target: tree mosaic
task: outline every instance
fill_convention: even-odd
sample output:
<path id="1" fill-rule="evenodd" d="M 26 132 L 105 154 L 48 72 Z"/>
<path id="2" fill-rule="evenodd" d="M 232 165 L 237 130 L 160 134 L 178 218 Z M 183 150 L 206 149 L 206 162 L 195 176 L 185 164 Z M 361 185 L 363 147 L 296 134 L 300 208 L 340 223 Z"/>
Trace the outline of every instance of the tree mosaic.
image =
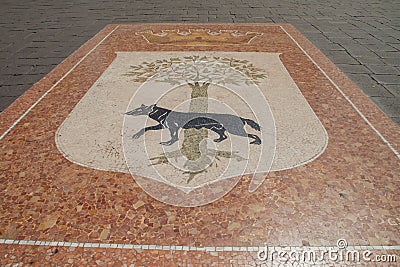
<path id="1" fill-rule="evenodd" d="M 142 83 L 152 79 L 156 81 L 170 84 L 172 86 L 187 85 L 191 90 L 191 97 L 190 101 L 189 112 L 196 113 L 207 113 L 208 109 L 208 90 L 210 85 L 214 84 L 229 88 L 230 85 L 241 86 L 249 85 L 253 83 L 257 84 L 267 76 L 264 70 L 257 67 L 247 60 L 223 57 L 212 57 L 193 55 L 192 56 L 178 57 L 147 62 L 131 66 L 129 71 L 125 75 L 133 78 L 132 81 Z M 180 151 L 168 152 L 150 159 L 156 161 L 152 164 L 169 164 L 169 161 L 181 156 L 185 156 L 188 160 L 185 164 L 186 172 L 188 175 L 187 184 L 198 174 L 204 172 L 214 159 L 225 158 L 232 158 L 238 160 L 246 160 L 233 151 L 222 151 L 209 149 L 203 140 L 208 137 L 208 129 L 184 129 L 184 139 Z"/>

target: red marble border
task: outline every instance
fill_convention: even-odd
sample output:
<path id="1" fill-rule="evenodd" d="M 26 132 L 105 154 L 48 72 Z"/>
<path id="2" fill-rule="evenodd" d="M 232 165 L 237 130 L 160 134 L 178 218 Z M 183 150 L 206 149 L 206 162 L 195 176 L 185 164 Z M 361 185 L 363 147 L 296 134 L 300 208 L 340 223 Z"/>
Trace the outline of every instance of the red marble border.
<path id="1" fill-rule="evenodd" d="M 129 266 L 132 264 L 143 266 L 212 266 L 312 266 L 301 261 L 297 263 L 288 262 L 286 265 L 277 258 L 278 253 L 273 254 L 275 261 L 258 259 L 258 251 L 177 251 L 106 248 L 68 247 L 5 245 L 0 246 L 0 265 L 5 266 L 21 266 L 18 264 L 30 266 L 57 266 L 61 263 L 68 264 L 65 266 Z M 324 260 L 320 260 L 324 250 L 314 249 L 318 261 L 316 266 L 347 266 L 351 265 L 370 266 L 397 266 L 400 256 L 400 250 L 389 250 L 369 249 L 370 253 L 367 257 L 373 259 L 378 255 L 394 256 L 396 261 L 389 262 L 373 263 L 364 260 L 362 253 L 367 250 L 358 250 L 361 256 L 359 262 L 350 260 L 346 261 L 334 260 L 336 254 L 332 254 L 331 261 L 327 252 L 325 255 Z M 305 250 L 291 248 L 287 253 L 292 251 L 301 253 Z"/>
<path id="2" fill-rule="evenodd" d="M 397 196 L 394 192 L 398 186 L 397 180 L 393 179 L 398 168 L 394 156 L 353 109 L 297 47 L 291 43 L 288 37 L 277 24 L 224 24 L 223 28 L 256 30 L 258 26 L 272 35 L 267 39 L 255 39 L 250 46 L 229 47 L 230 51 L 285 51 L 281 59 L 332 137 L 326 152 L 315 161 L 294 169 L 272 173 L 262 186 L 263 190 L 249 196 L 247 191 L 249 180 L 244 178 L 226 197 L 207 206 L 196 209 L 176 208 L 158 202 L 143 193 L 131 180 L 130 175 L 94 170 L 82 167 L 67 161 L 54 147 L 54 128 L 62 122 L 85 92 L 112 60 L 114 48 L 135 49 L 139 51 L 174 51 L 175 47 L 148 45 L 135 38 L 129 39 L 127 35 L 148 28 L 176 27 L 184 29 L 191 26 L 217 28 L 222 25 L 208 24 L 141 24 L 132 29 L 132 25 L 123 25 L 101 46 L 71 74 L 70 81 L 64 80 L 47 99 L 53 106 L 40 105 L 25 119 L 42 120 L 35 136 L 30 137 L 32 126 L 22 125 L 8 136 L 5 153 L 6 160 L 0 166 L 9 173 L 6 182 L 18 195 L 8 193 L 4 203 L 17 203 L 15 209 L 22 208 L 16 217 L 8 216 L 6 220 L 21 232 L 9 232 L 8 238 L 15 238 L 87 242 L 100 239 L 104 242 L 139 243 L 148 242 L 172 245 L 186 243 L 197 245 L 253 245 L 268 241 L 284 244 L 299 244 L 306 238 L 317 244 L 333 244 L 335 236 L 325 234 L 334 231 L 351 238 L 360 244 L 398 244 L 394 237 L 390 237 L 388 233 L 397 236 L 390 226 L 379 223 L 382 219 L 377 211 L 396 212 Z M 316 49 L 291 26 L 283 25 L 315 60 L 332 68 L 332 74 L 345 81 L 344 86 L 350 81 Z M 50 89 L 53 83 L 45 83 L 62 77 L 84 56 L 85 52 L 96 46 L 94 41 L 91 46 L 86 47 L 75 60 L 51 73 L 39 83 Z M 48 213 L 64 211 L 56 226 L 47 229 L 39 226 Z M 379 111 L 356 86 L 347 92 L 355 102 L 358 96 L 379 115 Z M 47 191 L 33 197 L 45 197 L 45 208 L 40 201 L 33 200 L 25 188 L 29 184 Z M 22 114 L 29 104 L 22 106 L 13 105 L 1 116 L 2 126 L 7 114 Z M 182 229 L 175 228 L 176 223 L 167 224 L 166 212 L 181 215 Z M 131 215 L 152 216 L 146 223 L 148 236 L 143 236 L 147 231 L 135 231 L 144 224 L 138 218 L 130 219 Z M 18 103 L 34 103 L 43 93 L 36 95 L 35 86 L 32 90 L 35 101 L 29 98 L 30 92 L 24 95 Z M 189 228 L 193 221 L 202 220 L 197 230 L 202 236 L 194 238 Z M 357 199 L 349 200 L 339 197 L 340 192 L 352 189 Z M 349 170 L 357 170 L 361 164 L 360 160 L 366 160 L 366 173 L 357 172 L 355 180 Z M 115 224 L 111 236 L 104 239 L 98 236 L 106 232 L 107 224 Z M 359 135 L 356 130 L 362 130 L 363 144 L 349 148 Z M 100 35 L 95 37 L 97 41 L 111 32 L 111 26 L 107 26 Z M 23 213 L 31 207 L 39 212 L 30 218 Z M 264 225 L 253 228 L 252 222 L 263 218 Z M 258 235 L 251 238 L 241 229 L 252 230 Z M 304 223 L 301 234 L 295 229 L 299 220 Z M 96 216 L 99 221 L 92 221 L 92 211 L 102 208 Z M 70 88 L 69 103 L 64 103 L 66 88 Z M 379 226 L 381 235 L 378 241 L 373 237 L 378 231 L 374 226 Z M 340 218 L 341 214 L 354 214 L 359 217 Z M 302 70 L 296 70 L 299 57 L 302 61 Z M 58 112 L 44 116 L 42 111 L 53 110 Z M 32 166 L 32 160 L 45 163 L 40 166 Z M 226 47 L 212 47 L 216 51 L 227 51 Z M 29 168 L 33 169 L 35 176 L 23 172 Z M 183 47 L 180 51 L 193 51 L 193 47 Z M 291 212 L 296 212 L 295 216 L 281 220 Z M 76 205 L 80 205 L 82 213 L 76 212 Z M 128 214 L 124 210 L 137 206 Z M 311 83 L 306 74 L 314 75 Z M 130 226 L 135 233 L 127 235 Z M 195 51 L 208 51 L 206 46 Z M 339 110 L 339 115 L 330 112 L 335 109 Z M 10 211 L 9 206 L 4 205 L 5 211 Z M 284 235 L 283 231 L 290 232 L 291 236 Z M 96 189 L 101 197 L 95 198 Z M 231 225 L 229 220 L 235 221 L 236 225 Z M 267 40 L 271 46 L 264 47 Z M 311 232 L 319 227 L 320 232 Z M 81 86 L 80 90 L 76 89 L 77 83 Z M 313 88 L 319 88 L 320 92 L 315 92 Z M 64 184 L 68 190 L 62 192 Z M 65 109 L 58 109 L 61 103 Z M 383 115 L 382 120 L 390 120 Z M 392 125 L 392 130 L 399 127 Z M 340 223 L 341 229 L 335 226 Z M 51 209 L 46 210 L 50 203 Z"/>

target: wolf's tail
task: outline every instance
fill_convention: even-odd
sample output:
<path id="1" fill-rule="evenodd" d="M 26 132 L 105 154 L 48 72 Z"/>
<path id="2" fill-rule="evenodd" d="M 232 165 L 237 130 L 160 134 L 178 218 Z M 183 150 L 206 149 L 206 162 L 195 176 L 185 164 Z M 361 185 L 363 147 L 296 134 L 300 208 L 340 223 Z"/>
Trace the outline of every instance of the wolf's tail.
<path id="1" fill-rule="evenodd" d="M 260 125 L 254 121 L 250 119 L 240 118 L 244 124 L 247 124 L 252 128 L 258 131 L 262 130 L 261 129 Z"/>

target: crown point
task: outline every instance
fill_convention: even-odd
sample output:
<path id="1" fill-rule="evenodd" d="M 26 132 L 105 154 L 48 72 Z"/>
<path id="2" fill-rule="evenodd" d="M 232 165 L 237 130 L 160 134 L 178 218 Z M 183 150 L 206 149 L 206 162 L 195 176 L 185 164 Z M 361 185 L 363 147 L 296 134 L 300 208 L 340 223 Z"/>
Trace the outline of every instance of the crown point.
<path id="1" fill-rule="evenodd" d="M 153 31 L 149 31 L 137 32 L 136 34 L 142 36 L 149 44 L 166 45 L 195 46 L 222 45 L 230 45 L 249 44 L 256 37 L 262 35 L 262 33 L 254 32 L 241 32 L 230 30 L 222 30 L 215 32 L 213 32 L 208 29 L 189 29 L 188 31 L 170 30 L 162 30 L 161 33 L 154 33 Z"/>

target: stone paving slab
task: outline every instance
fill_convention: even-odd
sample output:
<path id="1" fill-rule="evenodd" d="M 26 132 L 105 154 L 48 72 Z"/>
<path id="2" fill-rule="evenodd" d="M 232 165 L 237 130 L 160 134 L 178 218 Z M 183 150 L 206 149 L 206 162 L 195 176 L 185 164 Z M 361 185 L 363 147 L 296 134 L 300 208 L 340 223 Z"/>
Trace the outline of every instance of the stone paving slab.
<path id="1" fill-rule="evenodd" d="M 158 266 L 158 260 L 167 266 L 214 264 L 224 266 L 275 266 L 281 264 L 259 262 L 257 253 L 263 245 L 284 250 L 353 248 L 358 251 L 370 250 L 378 254 L 395 254 L 399 251 L 398 187 L 400 131 L 398 126 L 383 113 L 330 61 L 294 28 L 287 24 L 124 24 L 107 26 L 29 90 L 0 115 L 1 145 L 1 191 L 0 252 L 2 264 L 35 263 L 62 261 L 70 264 L 91 265 L 94 258 L 97 265 L 139 263 Z M 208 56 L 228 51 L 237 54 L 260 53 L 251 69 L 264 68 L 261 53 L 278 55 L 287 73 L 286 79 L 292 79 L 314 114 L 305 116 L 318 119 L 330 140 L 322 153 L 300 164 L 257 176 L 243 176 L 229 193 L 207 205 L 186 207 L 167 204 L 150 193 L 160 190 L 163 197 L 183 196 L 175 188 L 152 182 L 132 172 L 133 176 L 121 170 L 110 170 L 68 160 L 69 155 L 60 151 L 55 139 L 59 127 L 67 121 L 86 96 L 94 109 L 97 104 L 95 97 L 90 98 L 92 88 L 106 86 L 103 74 L 110 70 L 119 71 L 113 64 L 119 52 L 129 53 L 136 51 L 157 53 L 159 57 L 168 52 L 175 56 L 180 51 L 190 54 L 197 53 Z M 178 29 L 184 31 L 209 28 L 218 35 L 201 31 L 209 39 L 221 35 L 221 30 L 239 30 L 239 36 L 256 33 L 255 38 L 239 46 L 225 41 L 213 46 L 194 38 L 189 41 L 164 44 L 158 42 L 159 34 L 149 34 L 154 39 L 146 39 L 143 32 L 150 29 L 157 31 Z M 193 192 L 195 201 L 201 194 L 210 197 L 221 189 L 220 185 Z M 84 121 L 82 128 L 95 126 L 106 138 L 109 133 L 92 119 Z M 276 117 L 285 113 L 285 105 L 271 105 Z M 259 88 L 279 94 L 283 91 L 261 84 Z M 262 183 L 256 190 L 250 191 L 253 181 L 261 178 Z M 132 88 L 144 82 L 140 80 L 128 82 L 127 88 Z M 101 103 L 114 107 L 113 97 Z M 296 132 L 297 128 L 290 128 L 291 122 L 283 132 Z M 296 261 L 293 266 L 314 265 Z M 89 148 L 82 144 L 77 151 L 84 151 Z M 106 151 L 105 156 L 113 155 L 114 149 Z M 310 147 L 315 140 L 304 140 Z M 269 74 L 274 74 L 274 69 L 267 68 Z M 116 111 L 121 120 L 124 113 Z M 299 104 L 294 106 L 302 114 Z M 297 151 L 305 148 L 296 146 Z M 273 76 L 266 79 L 273 82 Z M 297 121 L 302 125 L 304 119 Z M 267 137 L 262 143 L 270 141 Z"/>
<path id="2" fill-rule="evenodd" d="M 366 94 L 396 121 L 400 120 L 399 106 L 385 103 L 400 103 L 398 95 L 391 93 L 385 80 L 375 80 L 374 75 L 378 74 L 383 75 L 387 74 L 399 76 L 399 48 L 400 44 L 399 23 L 399 3 L 395 1 L 358 1 L 346 2 L 335 0 L 328 3 L 317 1 L 260 1 L 256 0 L 244 1 L 167 1 L 125 1 L 99 2 L 86 0 L 70 3 L 63 1 L 2 1 L 0 24 L 3 37 L 0 41 L 0 110 L 1 112 L 19 96 L 92 36 L 107 24 L 117 22 L 127 23 L 132 22 L 171 22 L 175 21 L 208 22 L 287 22 L 292 24 L 309 39 L 347 74 L 365 74 L 370 82 L 377 81 L 381 87 L 371 90 L 368 84 L 362 83 L 356 77 L 354 80 Z M 396 87 L 400 87 L 398 79 L 390 79 Z M 16 92 L 9 96 L 10 88 Z M 379 98 L 394 98 L 389 100 Z"/>

